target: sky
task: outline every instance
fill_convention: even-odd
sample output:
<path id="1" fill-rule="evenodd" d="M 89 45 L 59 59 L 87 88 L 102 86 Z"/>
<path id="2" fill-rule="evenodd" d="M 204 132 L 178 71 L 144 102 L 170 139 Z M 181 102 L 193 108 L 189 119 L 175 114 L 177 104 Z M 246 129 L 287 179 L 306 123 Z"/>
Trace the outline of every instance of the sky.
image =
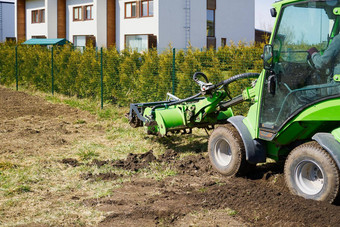
<path id="1" fill-rule="evenodd" d="M 274 18 L 271 17 L 270 13 L 270 9 L 273 8 L 272 5 L 276 0 L 255 0 L 255 28 L 258 29 L 262 30 L 271 31 L 273 27 L 274 23 Z"/>

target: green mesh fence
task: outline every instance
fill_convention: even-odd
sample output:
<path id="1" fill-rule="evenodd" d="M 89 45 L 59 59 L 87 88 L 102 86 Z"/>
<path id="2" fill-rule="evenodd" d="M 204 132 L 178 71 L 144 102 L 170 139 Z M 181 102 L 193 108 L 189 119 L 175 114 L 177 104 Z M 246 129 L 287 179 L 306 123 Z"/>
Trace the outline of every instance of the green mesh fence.
<path id="1" fill-rule="evenodd" d="M 94 98 L 99 100 L 102 98 L 103 102 L 117 103 L 121 105 L 127 105 L 131 103 L 156 101 L 165 100 L 167 91 L 182 99 L 198 92 L 199 88 L 192 79 L 192 75 L 198 71 L 205 73 L 208 77 L 210 82 L 216 83 L 237 74 L 247 72 L 260 72 L 262 67 L 262 61 L 260 57 L 264 45 L 259 45 L 239 43 L 214 50 L 210 49 L 197 49 L 193 48 L 183 49 L 177 49 L 151 50 L 140 53 L 127 49 L 120 52 L 113 48 L 108 49 L 104 48 L 99 49 L 94 47 L 76 48 L 69 45 L 58 47 L 49 48 L 40 46 L 17 45 L 8 43 L 0 45 L 0 83 L 4 85 L 13 85 L 18 81 L 19 87 L 28 87 L 47 92 L 55 92 L 71 96 L 76 96 L 80 98 Z M 230 86 L 231 95 L 239 94 L 245 86 L 249 86 L 249 81 L 245 80 Z"/>

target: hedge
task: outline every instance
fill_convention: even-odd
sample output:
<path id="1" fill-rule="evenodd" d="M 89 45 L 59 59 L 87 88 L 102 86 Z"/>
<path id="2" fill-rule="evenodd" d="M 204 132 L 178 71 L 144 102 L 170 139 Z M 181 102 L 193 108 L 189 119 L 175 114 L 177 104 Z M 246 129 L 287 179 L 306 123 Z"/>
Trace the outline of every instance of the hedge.
<path id="1" fill-rule="evenodd" d="M 211 82 L 215 83 L 240 73 L 247 72 L 260 72 L 262 67 L 261 55 L 263 50 L 263 45 L 248 44 L 240 42 L 240 43 L 218 48 L 217 50 L 209 49 L 200 50 L 193 48 L 176 50 L 175 57 L 173 53 L 173 49 L 169 48 L 161 52 L 153 49 L 141 53 L 126 49 L 120 52 L 113 48 L 102 50 L 103 61 L 104 101 L 127 105 L 132 102 L 144 102 L 164 100 L 166 92 L 175 91 L 176 96 L 183 98 L 198 92 L 199 88 L 192 79 L 192 75 L 198 71 L 204 72 Z M 73 48 L 70 44 L 60 47 L 54 47 L 53 61 L 54 85 L 55 92 L 71 96 L 76 96 L 80 98 L 100 98 L 101 51 L 91 46 L 84 49 Z M 47 92 L 51 90 L 51 49 L 39 46 L 17 45 L 17 67 L 19 86 L 28 87 Z M 2 43 L 0 47 L 0 84 L 10 86 L 16 82 L 16 46 L 12 43 Z M 248 80 L 233 84 L 230 88 L 232 95 L 239 94 L 245 86 L 250 86 Z"/>

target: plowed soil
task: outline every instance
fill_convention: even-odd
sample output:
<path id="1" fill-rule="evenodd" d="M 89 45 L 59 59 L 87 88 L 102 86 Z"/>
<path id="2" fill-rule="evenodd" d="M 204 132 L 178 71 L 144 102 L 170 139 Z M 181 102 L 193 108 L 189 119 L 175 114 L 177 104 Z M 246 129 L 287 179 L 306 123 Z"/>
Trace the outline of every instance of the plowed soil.
<path id="1" fill-rule="evenodd" d="M 260 166 L 252 173 L 245 177 L 231 178 L 226 178 L 220 175 L 211 168 L 207 154 L 203 152 L 181 158 L 175 149 L 169 149 L 163 154 L 156 157 L 151 150 L 143 154 L 129 154 L 125 159 L 117 160 L 93 160 L 89 165 L 112 165 L 112 168 L 120 168 L 137 173 L 127 182 L 123 183 L 122 187 L 112 189 L 114 195 L 100 199 L 86 199 L 80 202 L 84 206 L 90 206 L 104 212 L 105 216 L 98 226 L 340 226 L 340 207 L 322 202 L 307 200 L 290 194 L 284 184 L 282 165 L 268 164 Z M 28 154 L 46 149 L 58 150 L 67 144 L 70 136 L 83 137 L 89 136 L 89 130 L 71 127 L 67 122 L 73 121 L 80 118 L 90 122 L 96 119 L 91 115 L 73 108 L 60 104 L 51 104 L 40 98 L 0 87 L 0 156 L 8 152 L 16 152 L 16 150 L 25 150 Z M 161 180 L 146 178 L 137 171 L 141 169 L 149 168 L 150 162 L 164 164 L 176 170 L 177 174 Z M 90 173 L 79 176 L 79 179 L 107 181 L 114 180 L 123 176 L 113 173 L 95 174 Z M 71 168 L 86 164 L 74 159 L 61 159 L 60 163 Z M 103 133 L 99 130 L 93 133 Z M 80 198 L 71 198 L 75 200 Z"/>

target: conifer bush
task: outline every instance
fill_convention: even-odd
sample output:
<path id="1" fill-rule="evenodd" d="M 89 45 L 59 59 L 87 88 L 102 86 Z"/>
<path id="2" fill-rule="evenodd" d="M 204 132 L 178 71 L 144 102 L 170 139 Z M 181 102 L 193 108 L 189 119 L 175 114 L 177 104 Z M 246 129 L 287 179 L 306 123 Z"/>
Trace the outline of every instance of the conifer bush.
<path id="1" fill-rule="evenodd" d="M 153 49 L 141 53 L 128 49 L 118 52 L 115 48 L 103 49 L 103 65 L 101 65 L 101 55 L 100 50 L 94 47 L 87 47 L 82 50 L 69 45 L 54 48 L 53 58 L 54 62 L 54 88 L 56 92 L 71 96 L 99 98 L 101 93 L 100 79 L 101 66 L 103 71 L 104 101 L 109 102 L 114 102 L 124 106 L 132 102 L 147 102 L 164 100 L 167 92 L 175 91 L 175 95 L 181 98 L 190 96 L 199 92 L 199 88 L 192 78 L 193 74 L 199 71 L 206 74 L 210 82 L 215 83 L 226 79 L 234 75 L 246 72 L 260 72 L 262 68 L 262 61 L 260 57 L 263 49 L 263 45 L 248 44 L 240 42 L 240 43 L 214 49 L 205 49 L 201 50 L 190 47 L 184 50 L 176 50 L 175 65 L 173 65 L 173 51 L 171 47 L 162 52 Z M 18 64 L 19 86 L 29 87 L 47 92 L 51 91 L 51 49 L 39 46 L 18 45 Z M 0 47 L 0 83 L 4 85 L 15 85 L 15 43 L 2 43 Z M 235 96 L 241 93 L 243 88 L 250 85 L 251 80 L 243 80 L 229 85 L 230 95 Z M 244 113 L 248 109 L 248 104 L 243 104 L 236 108 L 236 113 Z M 173 75 L 173 68 L 175 68 L 175 79 Z"/>
<path id="2" fill-rule="evenodd" d="M 119 69 L 121 62 L 122 59 L 118 51 L 114 48 L 109 48 L 111 49 L 103 49 L 103 72 L 104 96 L 104 100 L 113 103 L 118 101 L 119 94 L 121 89 L 122 89 L 120 82 L 120 67 Z"/>
<path id="3" fill-rule="evenodd" d="M 11 43 L 1 44 L 0 42 L 0 84 L 11 84 L 15 83 L 15 45 Z"/>
<path id="4" fill-rule="evenodd" d="M 163 52 L 159 55 L 159 64 L 158 79 L 157 77 L 158 82 L 158 86 L 156 87 L 157 91 L 157 100 L 163 100 L 166 98 L 166 94 L 167 92 L 171 93 L 175 89 L 176 85 L 176 80 L 173 76 L 173 52 L 171 48 L 169 48 Z M 174 89 L 173 88 L 173 84 L 175 85 Z"/>

